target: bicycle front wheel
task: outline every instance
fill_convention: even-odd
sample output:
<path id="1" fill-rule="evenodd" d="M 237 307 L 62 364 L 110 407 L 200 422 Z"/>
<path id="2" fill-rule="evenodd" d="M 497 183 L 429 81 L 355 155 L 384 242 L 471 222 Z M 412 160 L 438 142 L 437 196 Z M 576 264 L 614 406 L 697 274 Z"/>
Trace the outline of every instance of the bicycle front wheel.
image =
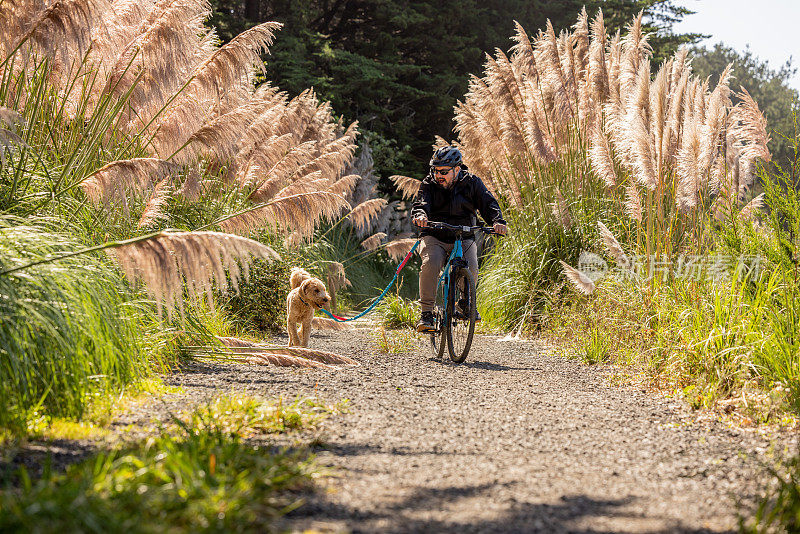
<path id="1" fill-rule="evenodd" d="M 465 360 L 469 352 L 473 338 L 476 318 L 475 282 L 470 271 L 465 268 L 458 268 L 451 276 L 447 307 L 445 330 L 449 353 L 452 361 L 460 363 Z"/>

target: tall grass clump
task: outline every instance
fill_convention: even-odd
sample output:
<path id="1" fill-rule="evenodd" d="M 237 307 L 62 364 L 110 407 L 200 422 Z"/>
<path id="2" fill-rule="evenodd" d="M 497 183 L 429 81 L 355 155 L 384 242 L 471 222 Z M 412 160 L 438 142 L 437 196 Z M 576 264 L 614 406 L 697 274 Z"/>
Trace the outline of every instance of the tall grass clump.
<path id="1" fill-rule="evenodd" d="M 388 294 L 375 310 L 380 314 L 383 327 L 392 329 L 403 328 L 414 329 L 419 318 L 419 310 L 416 302 L 405 298 L 397 294 Z"/>
<path id="2" fill-rule="evenodd" d="M 98 385 L 116 387 L 147 373 L 151 364 L 139 342 L 144 327 L 135 312 L 141 294 L 122 282 L 121 271 L 130 286 L 143 285 L 155 306 L 143 304 L 163 330 L 169 330 L 172 313 L 178 307 L 188 339 L 205 329 L 188 307 L 230 284 L 235 292 L 240 277 L 246 279 L 250 258 L 276 259 L 272 249 L 238 235 L 312 236 L 322 220 L 337 220 L 349 206 L 345 196 L 356 180 L 344 173 L 354 154 L 357 126 L 334 118 L 333 110 L 310 90 L 292 98 L 263 80 L 263 58 L 281 24 L 269 22 L 253 27 L 222 46 L 205 23 L 211 7 L 203 0 L 47 1 L 0 3 L 0 213 L 20 218 L 3 220 L 6 235 L 29 235 L 43 216 L 57 219 L 50 225 L 71 233 L 67 240 L 48 229 L 29 251 L 19 249 L 3 259 L 0 283 L 19 299 L 5 302 L 25 312 L 10 311 L 14 321 L 3 320 L 14 356 L 7 363 L 15 373 L 4 391 L 4 407 L 13 405 L 16 411 L 44 409 L 74 417 L 81 413 L 80 396 Z M 21 319 L 18 335 L 10 327 Z M 2 244 L 13 249 L 13 237 Z M 76 317 L 97 316 L 81 323 Z"/>
<path id="3" fill-rule="evenodd" d="M 511 221 L 521 216 L 538 222 L 511 231 L 540 232 L 520 239 L 533 243 L 547 233 L 546 243 L 559 243 L 569 238 L 573 246 L 544 248 L 538 253 L 550 255 L 538 263 L 551 264 L 558 260 L 574 262 L 573 250 L 596 236 L 596 222 L 603 221 L 616 230 L 619 239 L 646 257 L 666 262 L 688 251 L 706 251 L 713 240 L 710 232 L 716 223 L 752 213 L 754 206 L 741 208 L 752 184 L 756 158 L 769 159 L 765 120 L 747 92 L 737 95 L 738 104 L 732 105 L 728 68 L 715 88 L 692 75 L 685 48 L 655 70 L 651 68 L 648 36 L 642 33 L 642 14 L 629 23 L 626 36 L 606 34 L 602 11 L 591 21 L 584 10 L 572 30 L 556 35 L 551 23 L 533 39 L 518 24 L 510 57 L 498 49 L 494 57 L 488 57 L 483 77 L 472 77 L 469 92 L 456 108 L 456 131 L 471 168 L 486 179 L 487 185 L 506 200 Z M 513 307 L 527 300 L 532 287 L 537 292 L 556 281 L 557 269 L 529 273 L 550 279 L 508 286 L 518 294 L 507 302 Z M 525 269 L 530 260 L 510 250 L 506 255 L 507 273 Z M 502 293 L 488 286 L 505 280 L 500 276 L 486 277 L 481 292 Z M 486 317 L 499 316 L 501 325 L 518 310 L 493 313 L 486 308 Z M 491 266 L 501 269 L 499 259 Z"/>
<path id="4" fill-rule="evenodd" d="M 768 420 L 779 415 L 787 398 L 783 385 L 786 377 L 777 375 L 761 365 L 759 354 L 771 344 L 780 341 L 770 330 L 765 303 L 778 296 L 777 284 L 766 281 L 752 294 L 745 287 L 750 281 L 731 277 L 725 280 L 677 280 L 644 288 L 626 281 L 603 282 L 601 290 L 589 296 L 563 298 L 548 308 L 544 319 L 549 333 L 579 353 L 589 353 L 602 341 L 608 360 L 614 363 L 632 365 L 641 371 L 653 385 L 663 390 L 683 392 L 690 403 L 696 407 L 713 408 L 719 399 L 738 398 L 747 417 Z M 775 390 L 776 398 L 764 397 L 765 391 Z"/>
<path id="5" fill-rule="evenodd" d="M 675 263 L 662 265 L 655 273 L 618 269 L 589 296 L 564 296 L 549 307 L 546 314 L 547 324 L 555 334 L 581 347 L 592 343 L 587 333 L 599 329 L 612 343 L 611 357 L 617 362 L 640 365 L 660 387 L 683 390 L 688 400 L 697 407 L 714 407 L 721 401 L 737 403 L 751 420 L 773 421 L 787 410 L 797 412 L 800 408 L 800 327 L 798 320 L 800 309 L 800 273 L 797 260 L 800 207 L 797 165 L 769 172 L 760 164 L 757 170 L 763 192 L 759 199 L 764 208 L 753 212 L 754 218 L 736 218 L 715 229 L 712 247 L 707 254 L 682 256 Z M 795 154 L 800 156 L 800 137 L 794 137 Z M 617 256 L 625 254 L 618 242 Z M 615 248 L 606 242 L 596 247 Z"/>
<path id="6" fill-rule="evenodd" d="M 125 282 L 107 259 L 83 255 L 56 263 L 47 263 L 0 278 L 0 318 L 0 412 L 0 427 L 23 431 L 27 421 L 41 416 L 80 417 L 92 393 L 118 388 L 142 378 L 155 370 L 165 370 L 167 362 L 147 350 L 156 346 L 145 338 L 155 323 L 145 317 L 152 309 L 136 302 Z M 53 229 L 60 223 L 53 220 L 35 226 L 22 224 L 19 220 L 0 218 L 0 271 L 16 264 L 76 249 L 78 245 Z"/>
<path id="7" fill-rule="evenodd" d="M 542 311 L 559 290 L 558 280 L 562 269 L 557 260 L 563 258 L 571 262 L 578 258 L 581 250 L 586 247 L 586 240 L 574 226 L 566 229 L 553 221 L 540 219 L 535 212 L 526 213 L 511 210 L 508 217 L 509 225 L 514 229 L 508 236 L 495 241 L 496 245 L 481 266 L 480 281 L 478 288 L 480 314 L 488 324 L 505 329 L 523 330 L 538 324 Z"/>
<path id="8" fill-rule="evenodd" d="M 800 133 L 796 132 L 791 141 L 793 157 L 788 166 L 774 165 L 771 171 L 759 165 L 760 186 L 764 189 L 759 199 L 764 210 L 759 210 L 759 219 L 755 224 L 748 221 L 737 221 L 727 226 L 720 239 L 720 248 L 732 255 L 748 256 L 759 260 L 763 273 L 759 284 L 751 284 L 744 288 L 750 296 L 759 294 L 765 286 L 775 288 L 770 297 L 763 300 L 760 305 L 764 318 L 764 328 L 769 334 L 769 342 L 760 345 L 754 354 L 757 365 L 776 383 L 782 384 L 791 391 L 795 410 L 800 411 Z"/>

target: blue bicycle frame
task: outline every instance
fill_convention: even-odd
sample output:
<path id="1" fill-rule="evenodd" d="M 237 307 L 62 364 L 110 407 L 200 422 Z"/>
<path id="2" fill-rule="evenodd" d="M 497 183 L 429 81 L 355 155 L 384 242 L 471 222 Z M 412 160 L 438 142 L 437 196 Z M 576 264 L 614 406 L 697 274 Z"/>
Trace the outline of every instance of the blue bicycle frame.
<path id="1" fill-rule="evenodd" d="M 462 240 L 461 236 L 457 236 L 453 249 L 447 261 L 437 284 L 437 293 L 439 288 L 444 282 L 443 301 L 445 305 L 443 314 L 442 325 L 447 324 L 447 308 L 448 296 L 450 285 L 450 275 L 454 259 L 463 259 L 463 255 Z"/>

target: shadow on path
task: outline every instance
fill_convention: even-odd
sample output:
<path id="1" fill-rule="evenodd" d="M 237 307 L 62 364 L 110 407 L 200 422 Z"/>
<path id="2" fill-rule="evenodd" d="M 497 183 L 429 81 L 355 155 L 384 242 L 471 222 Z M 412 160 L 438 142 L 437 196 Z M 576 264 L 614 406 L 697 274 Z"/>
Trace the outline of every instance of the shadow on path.
<path id="1" fill-rule="evenodd" d="M 626 506 L 634 502 L 636 497 L 612 500 L 594 499 L 584 495 L 562 496 L 557 503 L 535 503 L 508 501 L 508 507 L 491 518 L 463 518 L 446 519 L 450 506 L 461 499 L 479 500 L 484 496 L 488 504 L 492 502 L 493 492 L 499 489 L 508 489 L 509 484 L 482 484 L 439 488 L 417 488 L 401 500 L 370 510 L 359 509 L 331 501 L 327 496 L 316 494 L 308 497 L 307 504 L 287 516 L 289 524 L 298 523 L 307 525 L 316 521 L 344 523 L 351 532 L 390 532 L 394 533 L 425 532 L 491 533 L 526 533 L 531 532 L 554 533 L 567 532 L 581 534 L 626 531 L 657 533 L 706 533 L 712 530 L 687 528 L 674 521 L 652 517 L 646 518 L 625 510 Z M 595 528 L 583 527 L 584 519 L 590 519 Z M 661 527 L 650 528 L 656 523 Z"/>
<path id="2" fill-rule="evenodd" d="M 524 366 L 520 367 L 488 362 L 476 361 L 470 361 L 468 360 L 462 363 L 453 363 L 446 354 L 442 359 L 438 359 L 433 356 L 426 358 L 426 362 L 453 367 L 463 367 L 472 369 L 492 371 L 537 371 L 542 369 L 538 366 Z"/>

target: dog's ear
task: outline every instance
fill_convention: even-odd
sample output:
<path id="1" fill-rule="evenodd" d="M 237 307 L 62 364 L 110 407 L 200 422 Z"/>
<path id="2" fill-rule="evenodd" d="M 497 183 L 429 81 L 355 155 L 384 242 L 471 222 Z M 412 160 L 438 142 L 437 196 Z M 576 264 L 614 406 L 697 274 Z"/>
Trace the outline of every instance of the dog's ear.
<path id="1" fill-rule="evenodd" d="M 311 285 L 313 281 L 309 278 L 302 282 L 299 287 L 300 287 L 300 292 L 304 295 L 308 295 L 309 286 Z"/>

